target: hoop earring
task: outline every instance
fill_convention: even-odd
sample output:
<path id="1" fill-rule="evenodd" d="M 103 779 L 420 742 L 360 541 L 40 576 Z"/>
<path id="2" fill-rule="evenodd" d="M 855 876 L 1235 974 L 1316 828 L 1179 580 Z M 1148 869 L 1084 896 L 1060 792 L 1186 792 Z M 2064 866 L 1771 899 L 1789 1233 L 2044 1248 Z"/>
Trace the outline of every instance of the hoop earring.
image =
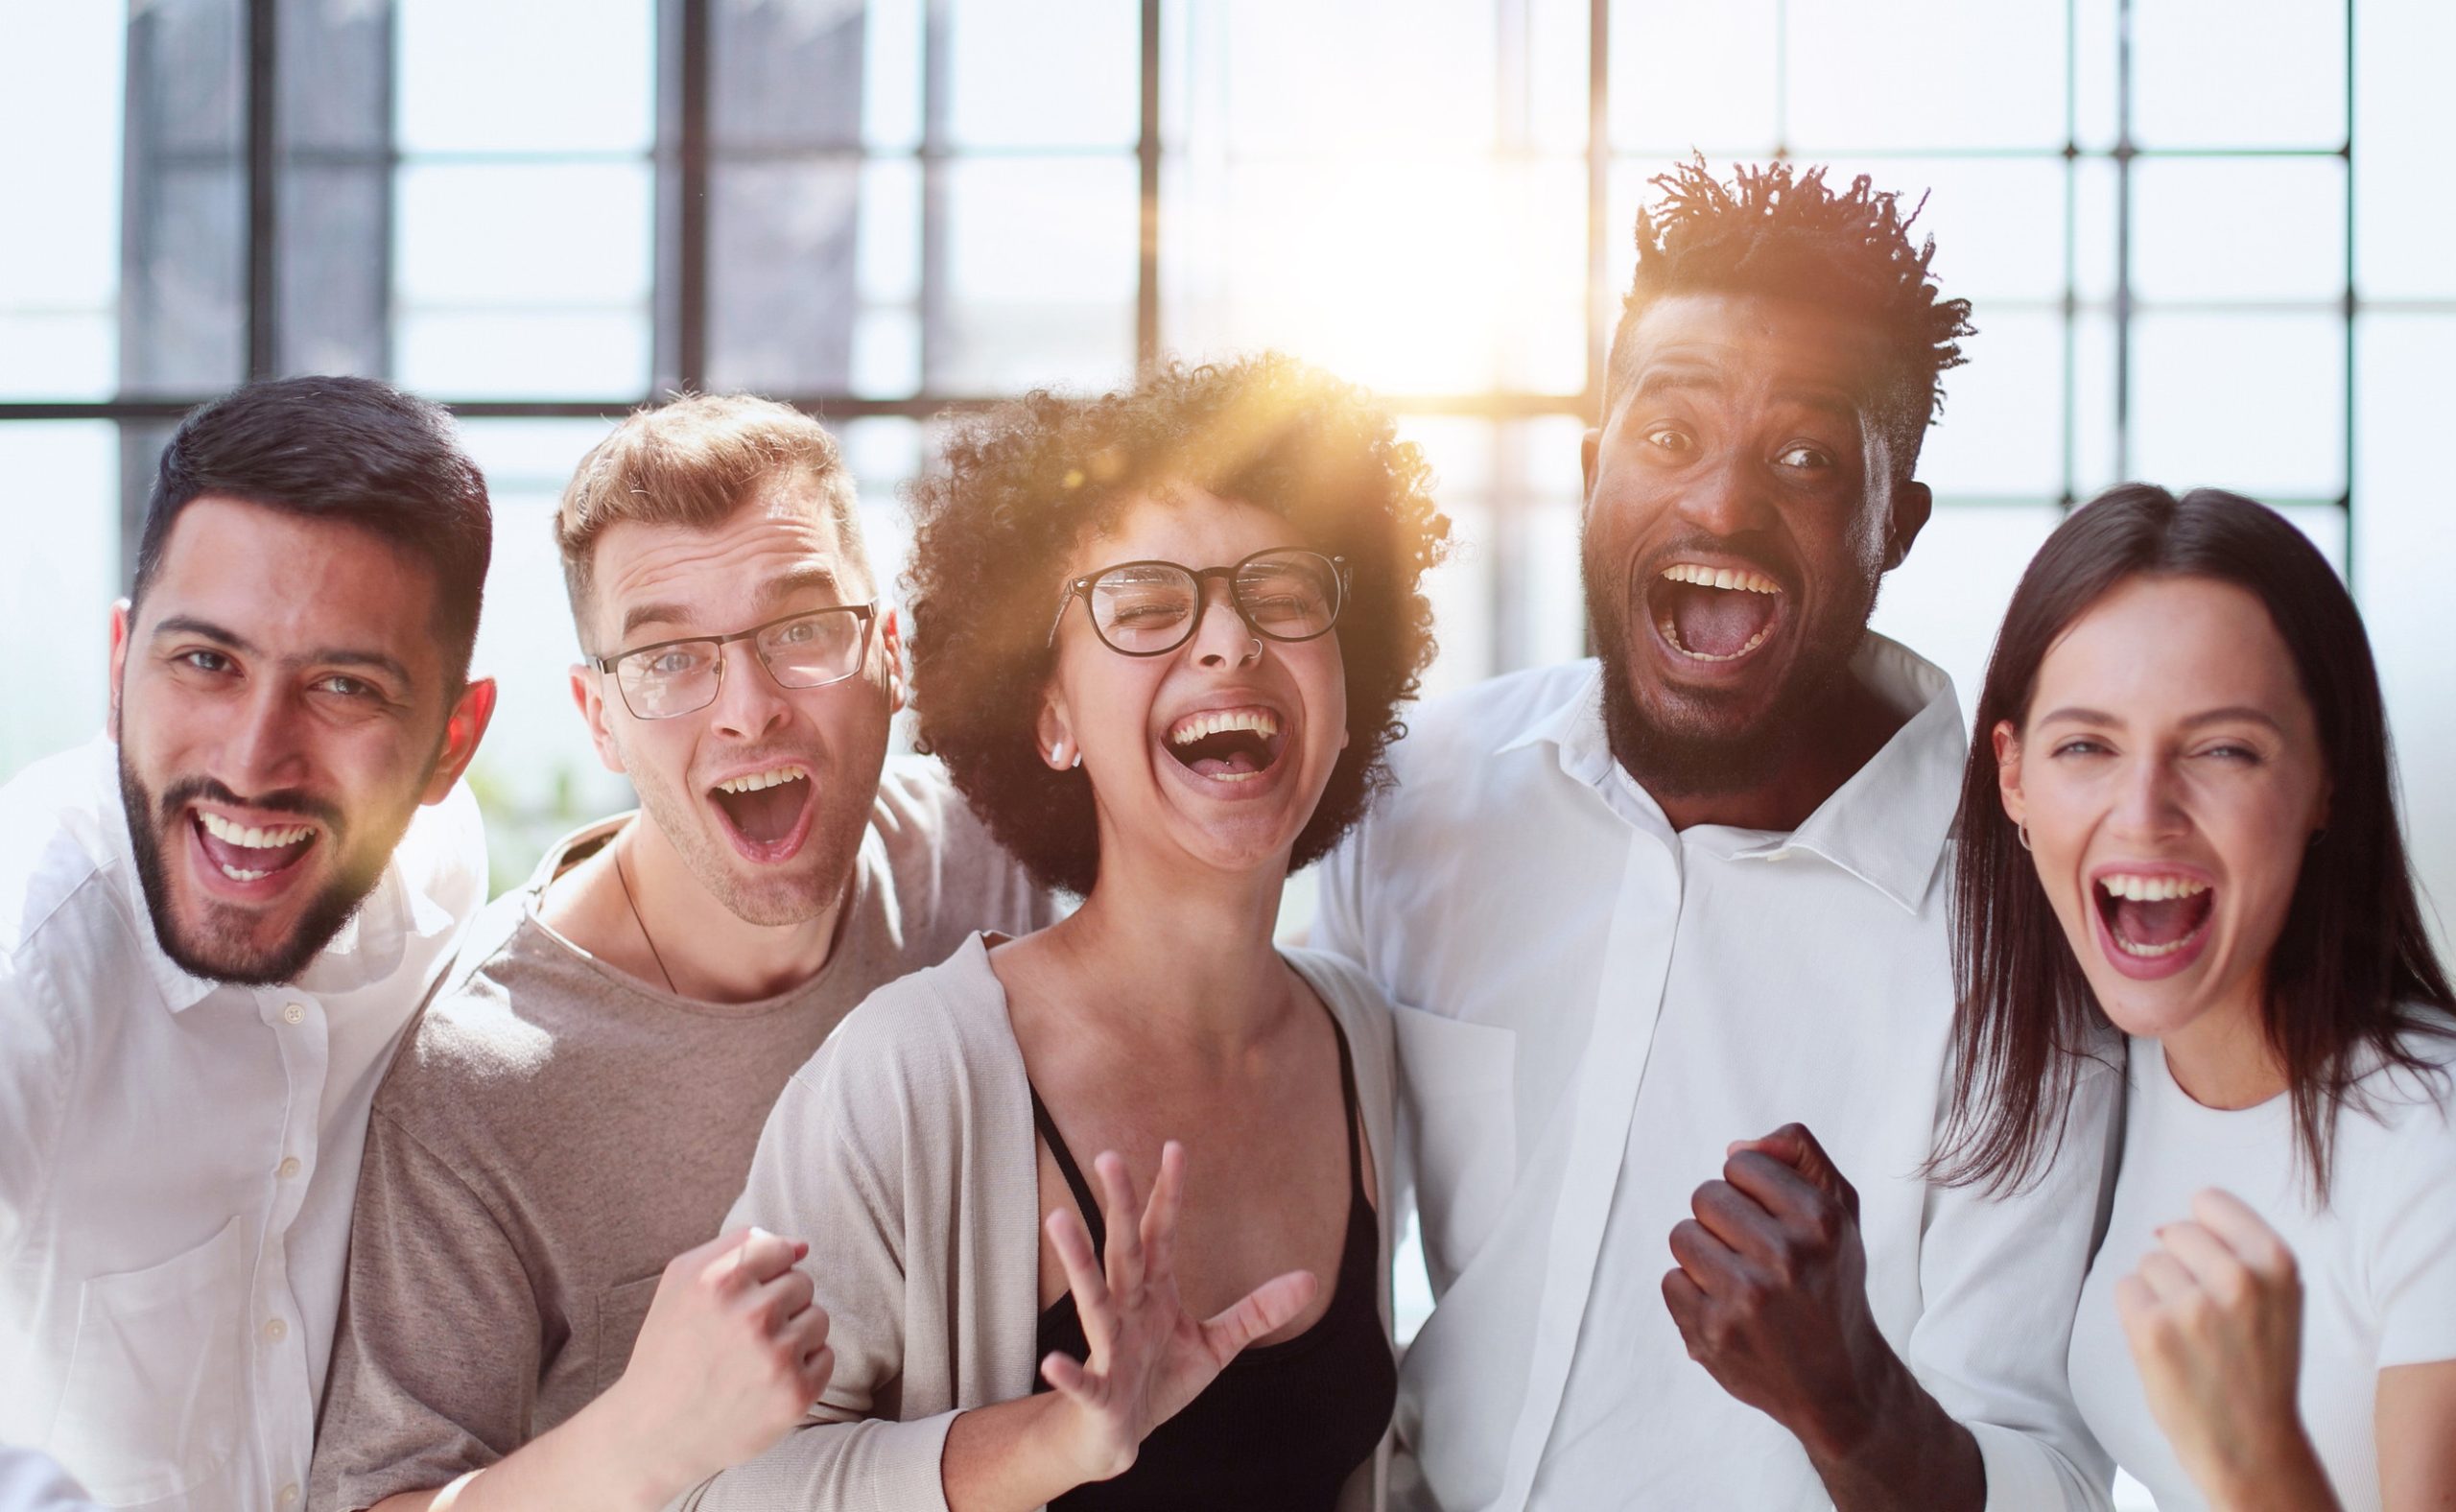
<path id="1" fill-rule="evenodd" d="M 2017 823 L 2017 837 L 2021 847 L 2026 852 L 2032 851 L 2032 845 L 2025 822 Z"/>
<path id="2" fill-rule="evenodd" d="M 1262 659 L 1264 650 L 1263 643 L 1258 636 L 1250 637 L 1253 650 L 1251 660 L 1257 663 Z"/>

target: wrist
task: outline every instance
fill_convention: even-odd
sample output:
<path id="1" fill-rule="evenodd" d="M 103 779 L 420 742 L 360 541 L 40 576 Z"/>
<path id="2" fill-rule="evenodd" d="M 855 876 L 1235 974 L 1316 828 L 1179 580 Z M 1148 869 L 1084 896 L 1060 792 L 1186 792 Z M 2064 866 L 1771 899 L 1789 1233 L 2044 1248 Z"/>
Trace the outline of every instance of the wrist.
<path id="1" fill-rule="evenodd" d="M 653 1411 L 638 1402 L 626 1375 L 568 1420 L 556 1432 L 571 1441 L 574 1463 L 589 1467 L 588 1477 L 599 1485 L 602 1505 L 629 1512 L 656 1512 L 723 1466 L 705 1466 L 671 1438 L 672 1414 Z"/>
<path id="2" fill-rule="evenodd" d="M 2254 1436 L 2245 1453 L 2223 1460 L 2214 1467 L 2207 1490 L 2213 1512 L 2331 1512 L 2339 1505 L 2298 1412 L 2289 1412 L 2268 1429 Z"/>

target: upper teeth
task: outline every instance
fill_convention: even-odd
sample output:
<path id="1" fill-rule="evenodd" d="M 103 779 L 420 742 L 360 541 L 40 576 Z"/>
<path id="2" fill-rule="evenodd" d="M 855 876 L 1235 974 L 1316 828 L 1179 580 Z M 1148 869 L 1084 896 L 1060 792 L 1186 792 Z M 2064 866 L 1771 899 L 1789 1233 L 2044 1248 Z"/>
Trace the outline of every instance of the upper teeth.
<path id="1" fill-rule="evenodd" d="M 268 849 L 285 847 L 308 839 L 316 833 L 314 826 L 303 825 L 270 829 L 240 826 L 210 812 L 199 811 L 201 820 L 207 833 L 230 844 L 250 848 Z"/>
<path id="2" fill-rule="evenodd" d="M 2194 896 L 2208 890 L 2208 883 L 2174 876 L 2149 876 L 2131 874 L 2112 874 L 2099 879 L 2099 886 L 2115 898 L 2137 902 L 2163 901 Z"/>
<path id="3" fill-rule="evenodd" d="M 1235 730 L 1252 731 L 1265 738 L 1273 737 L 1280 731 L 1276 716 L 1265 710 L 1223 710 L 1193 715 L 1180 721 L 1169 730 L 1169 739 L 1172 744 L 1186 744 L 1209 736 Z"/>
<path id="4" fill-rule="evenodd" d="M 1777 596 L 1783 591 L 1777 583 L 1762 575 L 1743 569 L 1716 568 L 1691 563 L 1677 563 L 1663 570 L 1661 576 L 1666 579 L 1717 589 L 1745 591 Z"/>
<path id="5" fill-rule="evenodd" d="M 736 793 L 762 790 L 791 781 L 807 779 L 807 770 L 797 766 L 791 766 L 731 778 L 717 784 L 718 791 Z"/>

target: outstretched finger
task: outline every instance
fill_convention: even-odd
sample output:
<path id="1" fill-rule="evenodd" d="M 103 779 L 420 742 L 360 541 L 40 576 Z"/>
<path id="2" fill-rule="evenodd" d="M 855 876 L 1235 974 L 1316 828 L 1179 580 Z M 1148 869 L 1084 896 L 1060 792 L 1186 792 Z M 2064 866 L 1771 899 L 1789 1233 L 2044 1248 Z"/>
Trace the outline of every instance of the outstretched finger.
<path id="1" fill-rule="evenodd" d="M 1043 1226 L 1061 1264 L 1088 1338 L 1096 1350 L 1102 1349 L 1108 1331 L 1110 1295 L 1088 1233 L 1078 1216 L 1070 1208 L 1062 1208 L 1051 1214 Z"/>
<path id="2" fill-rule="evenodd" d="M 1065 1353 L 1052 1351 L 1042 1360 L 1040 1368 L 1042 1379 L 1060 1395 L 1086 1406 L 1093 1406 L 1089 1399 L 1089 1383 L 1083 1364 Z"/>
<path id="3" fill-rule="evenodd" d="M 1182 1145 L 1172 1140 L 1164 1144 L 1159 1173 L 1142 1217 L 1141 1237 L 1145 1251 L 1145 1271 L 1147 1276 L 1165 1279 L 1171 1274 L 1174 1240 L 1182 1205 L 1185 1155 Z"/>
<path id="4" fill-rule="evenodd" d="M 1203 1325 L 1203 1336 L 1216 1362 L 1222 1367 L 1252 1342 L 1292 1322 L 1311 1303 L 1320 1284 L 1311 1271 L 1299 1270 L 1286 1273 L 1266 1282 Z"/>
<path id="5" fill-rule="evenodd" d="M 1106 1264 L 1111 1293 L 1129 1297 L 1142 1287 L 1145 1273 L 1145 1259 L 1140 1231 L 1141 1204 L 1124 1159 L 1114 1151 L 1103 1151 L 1096 1158 L 1095 1167 L 1102 1188 L 1101 1206 L 1107 1231 Z"/>

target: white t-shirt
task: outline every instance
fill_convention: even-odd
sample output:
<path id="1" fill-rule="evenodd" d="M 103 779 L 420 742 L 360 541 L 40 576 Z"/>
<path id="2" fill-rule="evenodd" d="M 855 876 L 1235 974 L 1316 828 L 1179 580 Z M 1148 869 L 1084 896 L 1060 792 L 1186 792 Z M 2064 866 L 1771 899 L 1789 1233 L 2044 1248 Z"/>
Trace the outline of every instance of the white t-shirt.
<path id="1" fill-rule="evenodd" d="M 2232 1112 L 2203 1107 L 2177 1086 L 2155 1039 L 2134 1038 L 2129 1052 L 2131 1090 L 2123 1155 L 2109 1230 L 2083 1290 L 2068 1355 L 2072 1392 L 2091 1431 L 2121 1467 L 2151 1489 L 2161 1512 L 2207 1506 L 2150 1413 L 2114 1299 L 2114 1288 L 2156 1246 L 2155 1228 L 2188 1217 L 2190 1198 L 2203 1188 L 2223 1188 L 2247 1203 L 2293 1249 L 2304 1288 L 2300 1410 L 2326 1472 L 2348 1512 L 2381 1506 L 2373 1415 L 2377 1373 L 2395 1365 L 2456 1359 L 2456 1090 L 2400 1071 L 2374 1072 L 2357 1086 L 2373 1107 L 2343 1106 L 2336 1117 L 2327 1204 L 2318 1206 L 2299 1157 L 2289 1096 Z M 2408 1046 L 2437 1064 L 2456 1066 L 2456 1042 L 2416 1035 Z"/>

